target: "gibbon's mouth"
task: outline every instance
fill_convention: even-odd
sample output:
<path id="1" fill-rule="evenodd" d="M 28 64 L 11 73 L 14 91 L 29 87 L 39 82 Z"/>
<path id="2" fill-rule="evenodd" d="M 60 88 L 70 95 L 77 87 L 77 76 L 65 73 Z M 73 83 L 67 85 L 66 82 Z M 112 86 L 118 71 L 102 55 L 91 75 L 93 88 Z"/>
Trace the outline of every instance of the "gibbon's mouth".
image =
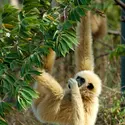
<path id="1" fill-rule="evenodd" d="M 68 84 L 68 88 L 71 89 L 70 84 Z M 78 83 L 78 87 L 81 87 L 81 84 Z"/>
<path id="2" fill-rule="evenodd" d="M 70 84 L 68 84 L 68 88 L 71 89 Z"/>

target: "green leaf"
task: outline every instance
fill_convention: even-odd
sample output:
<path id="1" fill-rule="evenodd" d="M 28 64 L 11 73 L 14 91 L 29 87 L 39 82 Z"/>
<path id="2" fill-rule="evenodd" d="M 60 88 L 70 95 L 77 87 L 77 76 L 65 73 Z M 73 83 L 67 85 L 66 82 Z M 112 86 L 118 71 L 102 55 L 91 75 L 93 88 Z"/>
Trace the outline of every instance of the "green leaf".
<path id="1" fill-rule="evenodd" d="M 86 5 L 90 4 L 91 0 L 78 0 L 84 5 Z"/>
<path id="2" fill-rule="evenodd" d="M 36 65 L 40 67 L 41 65 L 41 60 L 38 54 L 35 53 L 30 56 L 31 63 L 36 64 L 38 64 Z"/>
<path id="3" fill-rule="evenodd" d="M 1 81 L 3 89 L 3 93 L 7 93 L 6 94 L 10 92 L 11 85 L 10 84 L 6 79 L 2 79 Z"/>
<path id="4" fill-rule="evenodd" d="M 3 31 L 4 30 L 0 29 L 0 33 L 3 33 Z"/>
<path id="5" fill-rule="evenodd" d="M 27 75 L 27 73 L 30 69 L 31 67 L 29 59 L 28 61 L 23 64 L 21 68 L 21 72 L 19 73 L 21 73 L 21 77 L 23 77 L 26 73 Z"/>
<path id="6" fill-rule="evenodd" d="M 13 71 L 17 69 L 19 69 L 21 64 L 16 60 L 13 60 L 10 64 L 10 69 Z"/>
<path id="7" fill-rule="evenodd" d="M 0 116 L 4 117 L 5 113 L 9 112 L 12 108 L 11 107 L 13 106 L 8 103 L 4 102 L 0 102 Z"/>
<path id="8" fill-rule="evenodd" d="M 34 90 L 27 86 L 23 86 L 22 92 L 23 91 L 24 91 L 28 94 L 33 98 L 38 98 L 38 95 Z"/>
<path id="9" fill-rule="evenodd" d="M 29 73 L 27 74 L 36 75 L 40 75 L 42 73 L 36 70 L 31 70 L 27 72 Z"/>
<path id="10" fill-rule="evenodd" d="M 65 54 L 68 53 L 69 48 L 66 47 L 64 42 L 62 41 L 60 44 L 62 52 L 61 50 L 61 52 L 63 56 L 67 55 Z"/>
<path id="11" fill-rule="evenodd" d="M 80 18 L 75 9 L 74 9 L 70 12 L 69 16 L 69 20 L 74 21 L 79 21 Z"/>
<path id="12" fill-rule="evenodd" d="M 13 59 L 13 60 L 18 58 L 18 54 L 16 53 L 10 53 L 8 54 L 7 54 L 6 58 L 9 59 Z"/>
<path id="13" fill-rule="evenodd" d="M 32 102 L 32 96 L 29 95 L 31 94 L 26 93 L 28 92 L 23 91 L 21 92 L 20 93 L 24 99 L 25 98 L 26 100 L 30 100 L 28 101 Z"/>
<path id="14" fill-rule="evenodd" d="M 72 21 L 68 20 L 64 22 L 63 26 L 63 30 L 65 30 L 71 28 L 74 23 Z"/>
<path id="15" fill-rule="evenodd" d="M 33 97 L 34 98 L 38 98 L 38 94 L 32 89 L 28 86 L 22 86 L 22 88 L 18 91 L 17 102 L 17 106 L 19 109 L 23 109 L 21 108 L 26 109 L 27 107 L 28 106 L 32 104 Z"/>
<path id="16" fill-rule="evenodd" d="M 73 44 L 70 42 L 69 41 L 67 38 L 68 37 L 62 37 L 64 43 L 65 41 L 66 45 L 66 46 L 72 50 L 75 50 L 73 48 Z"/>
<path id="17" fill-rule="evenodd" d="M 0 125 L 8 125 L 6 121 L 2 118 L 0 116 Z"/>
<path id="18" fill-rule="evenodd" d="M 7 74 L 5 78 L 12 86 L 15 82 L 15 80 L 14 76 Z"/>
<path id="19" fill-rule="evenodd" d="M 85 16 L 85 11 L 81 8 L 78 6 L 76 9 L 77 13 L 81 16 Z"/>
<path id="20" fill-rule="evenodd" d="M 27 103 L 26 102 L 22 97 L 18 96 L 18 102 L 20 106 L 22 109 L 26 109 L 27 107 Z"/>
<path id="21" fill-rule="evenodd" d="M 32 81 L 32 79 L 33 79 L 31 75 L 27 72 L 24 77 L 24 80 L 28 82 Z"/>

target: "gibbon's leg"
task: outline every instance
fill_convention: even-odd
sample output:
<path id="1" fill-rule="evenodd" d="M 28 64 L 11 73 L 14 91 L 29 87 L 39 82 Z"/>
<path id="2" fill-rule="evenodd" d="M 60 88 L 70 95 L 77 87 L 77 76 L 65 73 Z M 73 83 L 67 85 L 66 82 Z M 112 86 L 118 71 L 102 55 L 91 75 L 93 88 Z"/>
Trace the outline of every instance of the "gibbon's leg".
<path id="1" fill-rule="evenodd" d="M 83 105 L 84 107 L 80 92 L 78 86 L 78 84 L 76 80 L 72 78 L 70 78 L 68 82 L 69 85 L 71 89 L 71 98 L 73 109 L 73 121 L 72 125 L 83 125 L 84 123 L 84 112 Z"/>

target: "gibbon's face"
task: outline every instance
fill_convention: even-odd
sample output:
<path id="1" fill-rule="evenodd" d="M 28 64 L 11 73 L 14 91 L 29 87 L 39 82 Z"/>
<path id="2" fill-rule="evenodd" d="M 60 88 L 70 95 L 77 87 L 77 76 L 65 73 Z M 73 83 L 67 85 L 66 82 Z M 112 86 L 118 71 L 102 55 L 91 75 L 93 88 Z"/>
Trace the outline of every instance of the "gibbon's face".
<path id="1" fill-rule="evenodd" d="M 75 78 L 78 83 L 78 86 L 82 92 L 82 89 L 84 91 L 85 90 L 90 91 L 97 95 L 98 96 L 101 92 L 101 80 L 100 79 L 94 72 L 90 71 L 82 71 L 78 72 L 75 76 Z"/>

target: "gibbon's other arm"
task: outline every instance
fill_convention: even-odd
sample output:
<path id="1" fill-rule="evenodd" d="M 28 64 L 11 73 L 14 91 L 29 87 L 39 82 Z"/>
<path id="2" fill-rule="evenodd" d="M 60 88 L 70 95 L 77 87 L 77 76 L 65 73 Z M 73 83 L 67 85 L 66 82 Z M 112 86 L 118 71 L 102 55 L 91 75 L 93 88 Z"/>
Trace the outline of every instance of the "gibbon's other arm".
<path id="1" fill-rule="evenodd" d="M 87 12 L 86 16 L 85 16 L 81 18 L 81 22 L 78 24 L 77 29 L 77 35 L 79 43 L 77 47 L 76 48 L 75 54 L 77 55 L 75 55 L 76 59 L 76 66 L 77 72 L 83 70 L 88 70 L 93 71 L 94 69 L 94 60 L 93 56 L 92 43 L 92 38 L 91 27 L 90 16 L 90 12 Z"/>
<path id="2" fill-rule="evenodd" d="M 85 121 L 84 122 L 85 113 L 84 115 L 83 103 L 82 99 L 78 85 L 77 81 L 75 79 L 71 78 L 68 80 L 68 85 L 70 86 L 71 92 L 71 97 L 72 105 L 74 110 L 73 111 L 73 119 L 72 117 L 73 120 L 72 125 L 83 125 Z"/>

